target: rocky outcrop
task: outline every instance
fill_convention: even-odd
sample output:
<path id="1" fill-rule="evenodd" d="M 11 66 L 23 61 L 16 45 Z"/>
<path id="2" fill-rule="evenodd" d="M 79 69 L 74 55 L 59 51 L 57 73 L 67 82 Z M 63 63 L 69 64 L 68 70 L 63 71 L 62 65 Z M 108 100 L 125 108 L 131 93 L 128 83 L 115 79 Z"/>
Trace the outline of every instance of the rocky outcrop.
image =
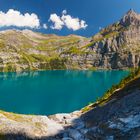
<path id="1" fill-rule="evenodd" d="M 83 45 L 87 44 L 89 39 L 79 36 L 74 35 L 68 36 L 67 36 L 45 35 L 28 30 L 22 30 L 24 31 L 16 30 L 8 30 L 4 31 L 0 31 L 0 71 L 23 71 L 32 70 L 53 69 L 67 69 L 68 62 L 68 58 L 64 58 L 60 56 L 62 52 L 65 52 L 71 50 L 73 51 L 76 47 L 77 50 L 75 51 L 79 51 L 80 47 Z"/>
<path id="2" fill-rule="evenodd" d="M 132 10 L 130 10 L 119 22 L 112 25 L 104 29 L 99 33 L 98 38 L 97 37 L 93 37 L 93 43 L 91 47 L 90 45 L 90 52 L 95 52 L 96 55 L 99 56 L 99 59 L 94 59 L 93 64 L 94 65 L 98 63 L 97 67 L 103 68 L 116 69 L 120 69 L 134 67 L 138 67 L 140 64 L 140 60 L 139 62 L 140 57 L 140 53 L 139 49 L 140 45 L 140 15 L 135 12 Z"/>
<path id="3" fill-rule="evenodd" d="M 124 26 L 127 26 L 132 25 L 136 26 L 140 25 L 140 15 L 136 13 L 133 9 L 130 9 L 125 16 L 121 19 L 120 23 Z"/>
<path id="4" fill-rule="evenodd" d="M 115 92 L 112 97 L 107 103 L 100 107 L 98 106 L 85 114 L 83 117 L 86 124 L 86 127 L 91 129 L 87 134 L 88 138 L 94 139 L 94 138 L 98 139 L 102 139 L 123 140 L 137 140 L 139 139 L 140 125 L 140 121 L 139 119 L 140 115 L 139 110 L 140 112 L 139 101 L 140 103 L 139 92 L 140 94 L 139 86 L 140 78 L 136 78 L 138 79 L 133 80 L 127 84 L 124 88 Z"/>
<path id="5" fill-rule="evenodd" d="M 70 140 L 74 139 L 79 140 L 84 140 L 84 135 L 83 135 L 85 130 L 84 127 L 85 125 L 83 121 L 79 118 L 81 114 L 81 112 L 80 111 L 74 112 L 70 114 L 58 114 L 47 117 L 48 116 L 42 116 L 24 115 L 20 115 L 11 113 L 3 112 L 1 110 L 0 117 L 0 138 L 4 139 L 5 140 L 28 140 L 32 139 L 36 140 L 59 140 L 61 139 L 66 140 Z"/>

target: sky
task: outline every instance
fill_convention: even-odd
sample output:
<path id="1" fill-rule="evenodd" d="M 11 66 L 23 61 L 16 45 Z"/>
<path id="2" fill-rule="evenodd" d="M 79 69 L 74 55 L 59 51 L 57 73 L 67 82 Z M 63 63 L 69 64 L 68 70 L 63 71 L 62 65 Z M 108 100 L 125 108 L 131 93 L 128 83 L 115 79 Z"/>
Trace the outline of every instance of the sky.
<path id="1" fill-rule="evenodd" d="M 140 0 L 0 0 L 0 30 L 11 29 L 31 29 L 31 30 L 48 34 L 66 35 L 73 34 L 89 37 L 97 33 L 100 29 L 105 27 L 119 20 L 128 10 L 132 8 L 133 9 L 137 12 L 140 13 Z"/>

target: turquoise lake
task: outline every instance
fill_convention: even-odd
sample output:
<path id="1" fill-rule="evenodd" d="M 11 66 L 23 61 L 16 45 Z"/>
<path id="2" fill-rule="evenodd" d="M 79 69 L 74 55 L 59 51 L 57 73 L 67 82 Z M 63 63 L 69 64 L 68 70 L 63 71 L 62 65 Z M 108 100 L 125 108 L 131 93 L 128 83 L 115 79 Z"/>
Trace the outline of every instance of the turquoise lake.
<path id="1" fill-rule="evenodd" d="M 26 114 L 34 114 L 47 115 L 59 113 L 66 113 L 81 109 L 82 108 L 87 105 L 91 102 L 93 102 L 103 95 L 112 85 L 119 83 L 120 80 L 128 75 L 130 73 L 127 71 L 65 71 L 50 71 L 34 72 L 12 73 L 0 73 L 0 109 L 3 110 L 17 113 Z"/>

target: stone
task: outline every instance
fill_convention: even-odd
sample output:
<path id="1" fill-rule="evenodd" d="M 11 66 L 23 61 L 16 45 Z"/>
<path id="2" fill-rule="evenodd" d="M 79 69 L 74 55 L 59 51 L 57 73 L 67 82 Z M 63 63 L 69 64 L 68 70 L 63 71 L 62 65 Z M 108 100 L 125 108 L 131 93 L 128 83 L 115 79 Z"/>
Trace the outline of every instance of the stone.
<path id="1" fill-rule="evenodd" d="M 78 131 L 73 129 L 70 129 L 69 132 L 69 137 L 73 138 L 75 140 L 82 140 L 83 138 L 82 134 Z"/>

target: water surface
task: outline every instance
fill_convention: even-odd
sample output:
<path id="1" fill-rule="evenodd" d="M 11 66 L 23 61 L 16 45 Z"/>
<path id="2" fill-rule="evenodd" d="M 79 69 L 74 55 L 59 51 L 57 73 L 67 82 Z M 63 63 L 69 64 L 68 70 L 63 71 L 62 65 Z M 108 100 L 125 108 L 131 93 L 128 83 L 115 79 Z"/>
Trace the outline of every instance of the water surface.
<path id="1" fill-rule="evenodd" d="M 113 85 L 118 83 L 123 78 L 128 75 L 129 71 L 44 71 L 42 72 L 24 72 L 19 74 L 15 73 L 0 73 L 0 109 L 7 111 L 25 114 L 34 114 L 47 115 L 65 112 L 66 113 L 80 109 L 86 105 L 90 102 L 92 102 L 96 100 L 103 95 L 105 91 L 106 91 Z"/>

